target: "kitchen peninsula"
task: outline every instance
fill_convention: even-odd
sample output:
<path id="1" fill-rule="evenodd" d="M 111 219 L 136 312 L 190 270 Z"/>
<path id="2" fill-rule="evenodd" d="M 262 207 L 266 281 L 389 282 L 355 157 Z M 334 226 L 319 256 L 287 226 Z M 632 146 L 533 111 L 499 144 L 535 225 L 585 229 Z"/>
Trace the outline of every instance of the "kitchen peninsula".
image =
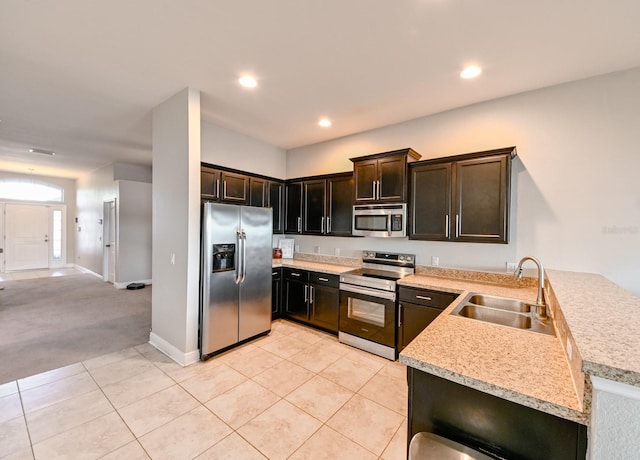
<path id="1" fill-rule="evenodd" d="M 399 281 L 400 286 L 460 294 L 458 298 L 400 353 L 399 360 L 408 366 L 410 376 L 413 371 L 475 391 L 474 396 L 495 398 L 514 406 L 541 414 L 543 420 L 557 431 L 556 423 L 568 422 L 583 459 L 585 448 L 591 453 L 603 448 L 597 442 L 602 425 L 611 414 L 598 408 L 593 400 L 598 395 L 611 399 L 611 383 L 640 392 L 640 358 L 636 350 L 640 349 L 640 338 L 635 331 L 640 330 L 640 299 L 600 275 L 594 274 L 547 270 L 546 300 L 555 324 L 555 336 L 514 329 L 450 314 L 470 292 L 535 302 L 537 291 L 537 279 L 528 278 L 518 281 L 512 275 L 418 266 L 415 274 Z M 344 273 L 358 265 L 358 259 L 311 254 L 296 253 L 294 259 L 274 260 L 274 266 L 292 267 L 332 274 Z M 520 426 L 528 436 L 535 437 L 528 419 Z M 623 406 L 633 413 L 637 403 L 631 395 L 631 402 L 625 400 Z M 620 436 L 634 436 L 634 423 L 628 423 L 628 432 L 621 431 Z"/>
<path id="2" fill-rule="evenodd" d="M 589 427 L 589 452 L 597 449 L 597 429 L 608 414 L 602 414 L 591 405 L 594 388 L 603 382 L 640 386 L 640 363 L 637 351 L 640 347 L 640 300 L 600 275 L 548 270 L 547 300 L 556 325 L 556 337 L 543 335 L 450 315 L 464 296 L 453 303 L 400 354 L 400 361 L 415 370 L 557 417 Z M 527 289 L 452 280 L 433 276 L 415 275 L 400 282 L 410 286 L 454 291 L 459 293 L 476 292 L 534 301 L 536 288 Z"/>

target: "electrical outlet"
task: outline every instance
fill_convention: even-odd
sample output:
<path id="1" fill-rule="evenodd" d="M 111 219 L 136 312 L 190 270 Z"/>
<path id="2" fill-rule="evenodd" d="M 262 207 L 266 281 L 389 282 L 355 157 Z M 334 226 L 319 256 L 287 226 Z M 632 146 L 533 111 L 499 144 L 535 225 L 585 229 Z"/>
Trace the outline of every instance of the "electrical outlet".
<path id="1" fill-rule="evenodd" d="M 517 263 L 513 262 L 506 262 L 506 272 L 509 273 L 513 273 L 516 269 L 517 267 Z"/>
<path id="2" fill-rule="evenodd" d="M 439 257 L 435 256 L 431 256 L 431 265 L 434 266 L 439 266 Z"/>

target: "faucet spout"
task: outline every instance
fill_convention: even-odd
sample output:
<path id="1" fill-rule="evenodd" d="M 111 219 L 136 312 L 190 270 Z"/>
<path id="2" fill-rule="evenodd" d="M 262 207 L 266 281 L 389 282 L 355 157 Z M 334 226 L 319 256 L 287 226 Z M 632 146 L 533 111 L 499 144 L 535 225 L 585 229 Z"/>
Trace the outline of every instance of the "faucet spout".
<path id="1" fill-rule="evenodd" d="M 547 309 L 546 305 L 544 301 L 544 269 L 541 262 L 537 258 L 529 256 L 524 256 L 520 261 L 514 273 L 517 278 L 522 278 L 522 274 L 523 270 L 522 265 L 528 260 L 532 261 L 537 265 L 538 273 L 538 290 L 536 302 L 535 306 L 537 307 L 537 314 L 538 318 L 543 319 L 547 319 Z"/>

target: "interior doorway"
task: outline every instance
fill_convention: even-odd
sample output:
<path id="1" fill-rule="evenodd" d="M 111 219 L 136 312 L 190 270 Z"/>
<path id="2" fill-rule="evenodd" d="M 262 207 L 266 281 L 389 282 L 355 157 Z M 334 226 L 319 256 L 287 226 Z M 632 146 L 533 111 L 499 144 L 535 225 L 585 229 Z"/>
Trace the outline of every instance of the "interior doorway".
<path id="1" fill-rule="evenodd" d="M 104 246 L 103 251 L 103 280 L 115 284 L 116 278 L 117 237 L 116 234 L 116 201 L 115 199 L 111 201 L 105 201 L 103 204 L 103 242 Z"/>

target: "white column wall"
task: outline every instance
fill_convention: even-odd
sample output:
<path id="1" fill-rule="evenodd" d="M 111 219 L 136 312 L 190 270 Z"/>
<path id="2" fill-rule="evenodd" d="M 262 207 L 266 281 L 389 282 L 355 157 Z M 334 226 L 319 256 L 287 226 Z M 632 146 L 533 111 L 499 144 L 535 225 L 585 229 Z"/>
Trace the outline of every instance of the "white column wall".
<path id="1" fill-rule="evenodd" d="M 182 365 L 198 360 L 197 337 L 198 327 L 200 246 L 199 237 L 200 207 L 200 91 L 187 88 L 155 108 L 153 113 L 153 262 L 152 330 L 149 341 Z"/>
<path id="2" fill-rule="evenodd" d="M 589 437 L 589 460 L 625 460 L 638 457 L 640 450 L 640 388 L 596 377 L 591 377 L 593 385 L 592 416 Z"/>

